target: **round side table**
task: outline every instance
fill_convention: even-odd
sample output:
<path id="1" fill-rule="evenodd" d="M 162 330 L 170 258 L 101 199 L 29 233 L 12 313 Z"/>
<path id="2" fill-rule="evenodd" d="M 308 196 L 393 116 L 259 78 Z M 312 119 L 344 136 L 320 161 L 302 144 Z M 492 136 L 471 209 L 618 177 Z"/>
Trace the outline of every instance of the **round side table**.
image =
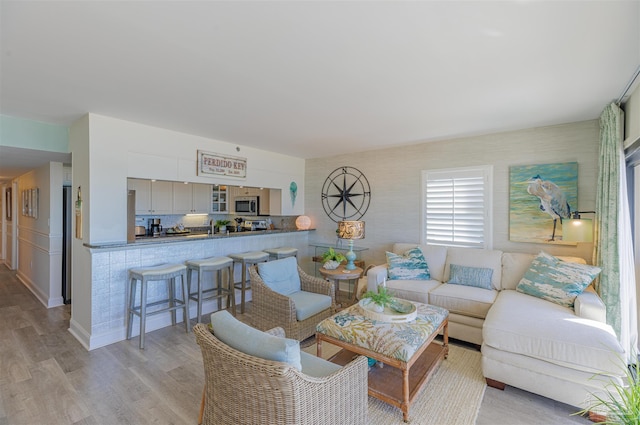
<path id="1" fill-rule="evenodd" d="M 363 268 L 357 267 L 352 270 L 346 270 L 345 265 L 341 265 L 337 268 L 332 270 L 321 267 L 318 270 L 324 278 L 334 281 L 336 302 L 338 302 L 339 294 L 339 280 L 345 280 L 350 281 L 355 280 L 353 291 L 349 291 L 350 296 L 347 300 L 348 305 L 355 304 L 356 300 L 357 285 L 357 281 L 361 276 L 363 272 Z"/>

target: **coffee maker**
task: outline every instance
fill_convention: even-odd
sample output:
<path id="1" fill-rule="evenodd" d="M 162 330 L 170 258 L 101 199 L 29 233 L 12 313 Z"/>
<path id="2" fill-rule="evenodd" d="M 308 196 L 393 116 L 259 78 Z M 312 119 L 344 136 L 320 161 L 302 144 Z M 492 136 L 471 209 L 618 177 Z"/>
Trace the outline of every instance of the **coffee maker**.
<path id="1" fill-rule="evenodd" d="M 148 219 L 148 231 L 150 236 L 156 237 L 160 236 L 161 230 L 162 232 L 162 227 L 160 223 L 162 219 L 156 218 L 151 218 L 153 219 Z"/>

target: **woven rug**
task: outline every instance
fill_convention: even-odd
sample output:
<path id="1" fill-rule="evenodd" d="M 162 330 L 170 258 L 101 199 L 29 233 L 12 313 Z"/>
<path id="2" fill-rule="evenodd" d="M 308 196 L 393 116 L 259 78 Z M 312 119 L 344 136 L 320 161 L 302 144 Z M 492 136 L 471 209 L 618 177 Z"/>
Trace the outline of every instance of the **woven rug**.
<path id="1" fill-rule="evenodd" d="M 415 425 L 471 425 L 475 424 L 486 386 L 481 370 L 481 355 L 478 351 L 457 346 L 450 344 L 449 356 L 442 363 L 426 384 L 409 410 L 410 424 Z M 369 396 L 369 425 L 379 425 L 404 424 L 401 410 L 374 398 Z M 323 357 L 329 357 L 340 349 L 325 342 L 323 348 Z M 315 355 L 316 347 L 314 343 L 303 350 Z"/>

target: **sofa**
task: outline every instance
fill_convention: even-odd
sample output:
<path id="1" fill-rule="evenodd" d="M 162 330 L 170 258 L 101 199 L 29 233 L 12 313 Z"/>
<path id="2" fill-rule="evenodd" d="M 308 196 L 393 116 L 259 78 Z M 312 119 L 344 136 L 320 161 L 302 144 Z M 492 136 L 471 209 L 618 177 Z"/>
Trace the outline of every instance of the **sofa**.
<path id="1" fill-rule="evenodd" d="M 605 386 L 610 382 L 622 383 L 625 378 L 625 354 L 611 326 L 607 325 L 605 306 L 591 286 L 577 295 L 569 307 L 526 293 L 516 289 L 525 275 L 529 276 L 533 262 L 539 257 L 534 254 L 515 253 L 490 250 L 396 243 L 388 256 L 399 257 L 419 248 L 428 267 L 428 275 L 418 279 L 391 279 L 387 264 L 371 267 L 367 273 L 367 290 L 377 291 L 380 285 L 384 285 L 394 296 L 408 300 L 436 305 L 449 310 L 449 337 L 481 346 L 483 374 L 490 386 L 502 389 L 508 384 L 583 409 L 593 405 L 595 395 L 603 396 Z M 484 287 L 450 283 L 452 264 L 457 278 L 461 267 L 473 270 L 485 269 Z M 584 259 L 573 257 L 558 257 L 562 263 L 586 263 Z"/>

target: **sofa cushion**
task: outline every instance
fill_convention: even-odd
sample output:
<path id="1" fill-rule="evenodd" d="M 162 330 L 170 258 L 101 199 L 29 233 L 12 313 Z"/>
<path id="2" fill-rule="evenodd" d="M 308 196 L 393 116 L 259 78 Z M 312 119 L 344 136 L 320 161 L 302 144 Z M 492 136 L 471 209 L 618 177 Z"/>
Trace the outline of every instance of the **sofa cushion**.
<path id="1" fill-rule="evenodd" d="M 296 311 L 296 317 L 298 321 L 302 321 L 308 319 L 308 318 L 325 310 L 331 308 L 332 301 L 331 297 L 326 295 L 303 291 L 298 291 L 288 295 L 288 297 L 292 299 L 294 303 Z"/>
<path id="2" fill-rule="evenodd" d="M 428 265 L 431 278 L 440 282 L 444 282 L 444 270 L 447 254 L 447 247 L 435 245 L 423 245 L 404 243 L 397 243 L 393 245 L 392 252 L 400 254 L 414 247 L 418 246 L 422 251 Z"/>
<path id="3" fill-rule="evenodd" d="M 293 339 L 277 337 L 266 333 L 242 323 L 225 310 L 221 310 L 211 314 L 211 323 L 214 335 L 221 341 L 231 347 L 241 352 L 263 359 L 287 363 L 298 370 L 302 370 L 299 341 Z"/>
<path id="4" fill-rule="evenodd" d="M 270 289 L 283 295 L 288 295 L 294 292 L 300 291 L 301 287 L 300 279 L 297 267 L 297 261 L 295 257 L 288 257 L 283 259 L 260 263 L 258 265 L 258 272 L 263 281 Z"/>
<path id="5" fill-rule="evenodd" d="M 499 291 L 459 285 L 443 284 L 432 290 L 429 294 L 429 304 L 442 307 L 450 311 L 450 313 L 460 314 L 480 318 L 484 318 L 491 307 Z"/>
<path id="6" fill-rule="evenodd" d="M 565 262 L 542 251 L 533 261 L 516 288 L 517 291 L 553 302 L 564 306 L 573 308 L 574 300 L 593 280 L 600 272 L 600 268 L 594 266 Z"/>
<path id="7" fill-rule="evenodd" d="M 536 255 L 532 254 L 504 252 L 502 256 L 502 274 L 501 285 L 502 289 L 515 290 L 518 284 L 528 269 Z"/>
<path id="8" fill-rule="evenodd" d="M 497 250 L 492 250 L 469 248 L 449 248 L 447 252 L 447 257 L 445 266 L 443 283 L 450 279 L 450 264 L 455 264 L 474 267 L 490 268 L 493 270 L 492 283 L 494 289 L 501 290 L 502 252 Z"/>
<path id="9" fill-rule="evenodd" d="M 390 279 L 405 280 L 426 280 L 430 279 L 429 268 L 421 249 L 418 247 L 414 247 L 400 255 L 390 252 L 386 252 L 386 255 L 388 267 L 388 274 Z"/>
<path id="10" fill-rule="evenodd" d="M 572 309 L 521 293 L 511 290 L 502 290 L 486 317 L 483 329 L 483 340 L 485 344 L 496 349 L 544 360 L 554 364 L 592 373 L 605 371 L 614 375 L 619 375 L 619 358 L 623 357 L 624 353 L 611 326 L 597 321 L 581 318 L 575 315 Z"/>
<path id="11" fill-rule="evenodd" d="M 473 267 L 463 266 L 455 264 L 450 264 L 450 277 L 447 283 L 468 286 L 477 287 L 485 289 L 492 289 L 492 278 L 493 270 L 489 268 Z"/>
<path id="12" fill-rule="evenodd" d="M 392 295 L 399 298 L 422 303 L 429 304 L 429 292 L 442 284 L 435 280 L 419 280 L 414 281 L 410 280 L 388 280 L 386 283 L 386 287 Z"/>

